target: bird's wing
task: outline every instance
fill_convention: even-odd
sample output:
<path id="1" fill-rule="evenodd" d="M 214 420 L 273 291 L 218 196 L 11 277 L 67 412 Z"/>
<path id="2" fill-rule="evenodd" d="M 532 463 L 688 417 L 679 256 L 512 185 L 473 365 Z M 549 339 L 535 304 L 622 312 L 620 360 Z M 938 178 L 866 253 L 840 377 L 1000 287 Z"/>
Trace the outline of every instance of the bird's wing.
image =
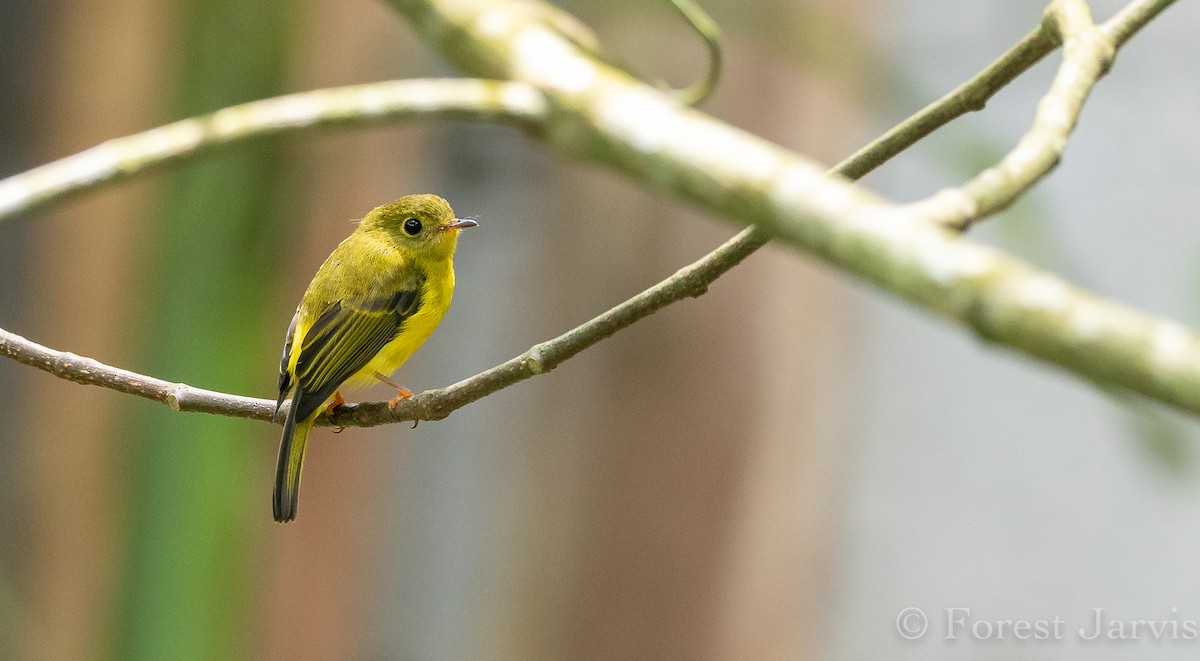
<path id="1" fill-rule="evenodd" d="M 311 327 L 304 332 L 300 346 L 290 348 L 299 351 L 293 375 L 297 391 L 292 406 L 298 406 L 297 420 L 305 420 L 332 395 L 344 381 L 363 368 L 380 350 L 397 336 L 406 320 L 421 307 L 423 278 L 414 278 L 401 287 L 370 291 L 361 296 L 348 297 L 327 303 L 316 315 Z M 281 386 L 286 380 L 281 375 Z"/>
<path id="2" fill-rule="evenodd" d="M 279 392 L 275 411 L 277 415 L 279 410 L 291 389 L 292 375 L 289 369 L 293 342 L 297 324 L 300 314 L 299 305 L 288 328 L 282 353 L 278 383 Z"/>

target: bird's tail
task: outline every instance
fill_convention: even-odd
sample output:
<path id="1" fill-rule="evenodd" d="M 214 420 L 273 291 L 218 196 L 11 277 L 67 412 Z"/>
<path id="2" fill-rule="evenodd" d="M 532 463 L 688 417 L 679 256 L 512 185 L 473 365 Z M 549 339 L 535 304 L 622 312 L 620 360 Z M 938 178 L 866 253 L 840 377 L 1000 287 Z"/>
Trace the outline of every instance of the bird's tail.
<path id="1" fill-rule="evenodd" d="M 279 451 L 276 478 L 273 495 L 273 513 L 276 522 L 287 522 L 295 519 L 298 506 L 298 497 L 307 439 L 316 419 L 315 415 L 306 420 L 296 421 L 297 403 L 294 398 L 285 423 Z"/>

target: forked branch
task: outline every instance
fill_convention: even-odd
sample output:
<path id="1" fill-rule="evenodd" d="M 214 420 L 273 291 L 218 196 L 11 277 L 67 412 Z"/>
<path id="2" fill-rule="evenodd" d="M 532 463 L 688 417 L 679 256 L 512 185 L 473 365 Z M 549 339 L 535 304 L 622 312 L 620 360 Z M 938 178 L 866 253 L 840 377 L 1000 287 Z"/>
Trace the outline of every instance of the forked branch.
<path id="1" fill-rule="evenodd" d="M 1172 2 L 1168 0 L 1138 0 L 1098 27 L 1083 0 L 1055 0 L 1039 27 L 983 72 L 839 165 L 833 172 L 855 179 L 951 120 L 983 105 L 990 96 L 1060 44 L 1065 44 L 1063 63 L 1027 134 L 1003 160 L 963 185 L 910 205 L 896 205 L 842 179 L 825 175 L 814 163 L 687 108 L 666 95 L 593 58 L 562 34 L 527 2 L 392 0 L 429 38 L 468 71 L 510 80 L 402 81 L 306 93 L 248 104 L 101 145 L 80 154 L 0 182 L 0 220 L 144 170 L 250 137 L 332 124 L 437 117 L 513 123 L 568 153 L 597 160 L 725 216 L 754 225 L 692 265 L 598 317 L 503 364 L 451 386 L 418 394 L 391 411 L 382 402 L 343 406 L 328 422 L 340 425 L 370 425 L 403 420 L 436 419 L 503 387 L 545 372 L 584 349 L 673 302 L 704 293 L 708 285 L 771 238 L 790 243 L 909 300 L 970 327 L 983 336 L 1080 373 L 1200 413 L 1200 339 L 1188 328 L 1104 301 L 999 252 L 970 243 L 950 228 L 963 228 L 1009 204 L 1055 166 L 1091 88 L 1107 70 L 1119 46 Z M 270 420 L 275 402 L 222 394 L 158 380 L 45 347 L 0 330 L 0 353 L 65 378 L 155 399 L 179 409 Z"/>

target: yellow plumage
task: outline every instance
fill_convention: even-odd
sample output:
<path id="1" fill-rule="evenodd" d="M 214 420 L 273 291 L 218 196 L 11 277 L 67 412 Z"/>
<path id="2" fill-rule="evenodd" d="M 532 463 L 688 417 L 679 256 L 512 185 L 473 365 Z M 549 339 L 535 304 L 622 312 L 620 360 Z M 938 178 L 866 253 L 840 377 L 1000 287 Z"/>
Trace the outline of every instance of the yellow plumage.
<path id="1" fill-rule="evenodd" d="M 295 518 L 307 437 L 318 417 L 343 389 L 353 389 L 370 383 L 380 375 L 387 376 L 405 362 L 434 331 L 450 305 L 454 286 L 452 259 L 460 229 L 477 225 L 474 221 L 456 219 L 448 202 L 434 195 L 410 195 L 372 210 L 349 237 L 338 246 L 320 268 L 305 293 L 289 328 L 281 362 L 278 403 L 290 396 L 291 405 L 282 436 L 273 501 L 274 518 L 281 523 Z"/>

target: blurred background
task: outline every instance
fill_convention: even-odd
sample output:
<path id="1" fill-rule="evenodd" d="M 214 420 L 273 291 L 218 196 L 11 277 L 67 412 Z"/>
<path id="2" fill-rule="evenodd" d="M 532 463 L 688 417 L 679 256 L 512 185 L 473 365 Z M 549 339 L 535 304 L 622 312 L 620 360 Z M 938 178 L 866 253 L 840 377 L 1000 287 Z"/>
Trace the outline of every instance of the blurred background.
<path id="1" fill-rule="evenodd" d="M 314 433 L 297 522 L 273 524 L 269 504 L 279 427 L 190 413 L 0 362 L 0 659 L 790 659 L 1195 658 L 1197 640 L 1086 641 L 1096 609 L 1117 620 L 1200 622 L 1200 429 L 1194 419 L 1101 390 L 1059 371 L 983 343 L 791 250 L 768 247 L 718 282 L 705 297 L 676 304 L 546 374 L 463 408 L 442 422 Z M 462 237 L 455 304 L 438 332 L 396 378 L 415 390 L 444 386 L 503 361 L 633 295 L 708 251 L 736 229 L 593 165 L 563 160 L 512 129 L 450 122 L 284 135 L 104 190 L 0 226 L 0 326 L 50 346 L 199 387 L 274 398 L 278 353 L 292 310 L 317 266 L 367 209 L 409 192 L 438 192 L 483 226 Z M 234 0 L 0 1 L 0 177 L 169 121 L 284 92 L 402 77 L 454 75 L 382 1 L 251 3 Z M 984 224 L 974 238 L 1003 247 L 1105 295 L 1196 325 L 1200 322 L 1200 173 L 1198 4 L 1178 3 L 1129 44 L 1090 101 L 1060 169 L 1017 206 Z M 830 164 L 981 69 L 1038 23 L 1043 2 L 969 0 L 705 0 L 726 35 L 727 70 L 707 112 Z M 865 179 L 869 186 L 903 201 L 958 183 L 1014 145 L 1058 62 L 1054 54 L 975 115 L 951 125 Z M 704 48 L 663 2 L 563 2 L 633 64 L 683 86 L 704 70 Z M 1060 641 L 972 640 L 972 621 L 1063 619 Z M 908 641 L 896 627 L 908 607 L 924 613 L 929 630 Z M 1099 20 L 1124 3 L 1093 1 Z M 359 397 L 389 398 L 386 387 Z"/>

